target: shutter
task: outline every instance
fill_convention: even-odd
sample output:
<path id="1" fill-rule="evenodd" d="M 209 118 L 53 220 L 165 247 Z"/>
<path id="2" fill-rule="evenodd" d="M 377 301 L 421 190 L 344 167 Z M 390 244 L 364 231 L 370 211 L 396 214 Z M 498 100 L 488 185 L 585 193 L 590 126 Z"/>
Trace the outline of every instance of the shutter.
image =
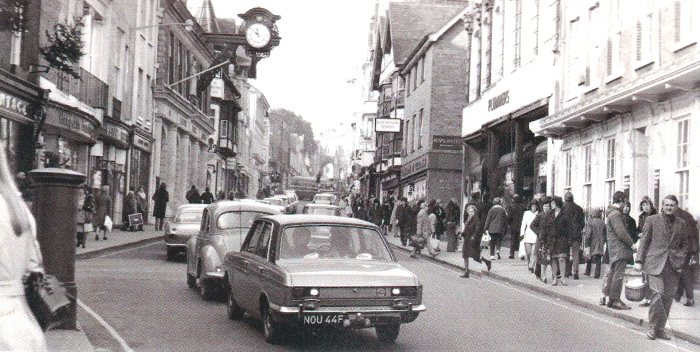
<path id="1" fill-rule="evenodd" d="M 612 39 L 610 38 L 608 39 L 607 48 L 607 66 L 606 71 L 608 76 L 612 75 L 613 62 L 613 46 Z"/>
<path id="2" fill-rule="evenodd" d="M 674 38 L 676 43 L 681 41 L 681 15 L 682 17 L 681 10 L 681 2 L 679 1 L 675 1 L 674 6 L 674 18 L 675 38 Z"/>
<path id="3" fill-rule="evenodd" d="M 642 25 L 641 21 L 638 20 L 636 26 L 636 60 L 641 62 L 642 58 Z"/>

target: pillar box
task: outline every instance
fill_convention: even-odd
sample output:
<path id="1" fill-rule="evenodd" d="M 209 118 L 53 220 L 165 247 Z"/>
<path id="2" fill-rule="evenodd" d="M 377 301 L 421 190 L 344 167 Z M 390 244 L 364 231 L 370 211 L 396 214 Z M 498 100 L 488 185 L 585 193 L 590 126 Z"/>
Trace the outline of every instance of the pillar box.
<path id="1" fill-rule="evenodd" d="M 61 329 L 77 329 L 77 308 L 75 302 L 77 298 L 77 289 L 75 281 L 75 266 L 77 202 L 79 189 L 85 180 L 87 176 L 71 170 L 56 168 L 43 168 L 30 171 L 28 175 L 33 185 L 33 199 L 32 212 L 36 219 L 37 229 L 37 237 L 41 248 L 41 252 L 46 273 L 56 276 L 64 285 L 68 293 L 74 297 L 73 304 L 58 326 Z"/>

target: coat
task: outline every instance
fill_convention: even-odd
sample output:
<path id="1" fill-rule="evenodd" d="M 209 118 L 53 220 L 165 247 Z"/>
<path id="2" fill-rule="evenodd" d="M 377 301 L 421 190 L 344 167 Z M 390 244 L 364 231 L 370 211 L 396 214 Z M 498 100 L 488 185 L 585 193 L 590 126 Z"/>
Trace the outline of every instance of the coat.
<path id="1" fill-rule="evenodd" d="M 445 211 L 446 215 L 445 222 L 447 223 L 452 222 L 456 224 L 458 224 L 460 219 L 459 208 L 453 201 L 449 201 L 446 206 Z"/>
<path id="2" fill-rule="evenodd" d="M 562 211 L 565 215 L 567 219 L 567 228 L 566 230 L 569 243 L 580 242 L 582 238 L 582 232 L 585 226 L 585 214 L 582 208 L 577 204 L 573 202 L 565 202 L 563 206 Z"/>
<path id="3" fill-rule="evenodd" d="M 489 233 L 494 234 L 506 234 L 508 229 L 508 217 L 506 211 L 502 206 L 498 205 L 494 205 L 488 212 L 485 222 L 484 227 Z"/>
<path id="4" fill-rule="evenodd" d="M 590 255 L 604 255 L 604 247 L 606 240 L 606 227 L 604 222 L 600 217 L 589 219 L 583 231 L 583 239 L 586 247 L 590 247 Z"/>
<path id="5" fill-rule="evenodd" d="M 570 241 L 569 218 L 563 209 L 556 215 L 554 209 L 551 213 L 551 219 L 550 230 L 552 234 L 550 238 L 551 240 L 549 243 L 552 256 L 560 256 L 564 255 L 568 257 L 570 250 Z"/>
<path id="6" fill-rule="evenodd" d="M 669 262 L 674 270 L 680 271 L 685 261 L 686 255 L 690 247 L 688 232 L 689 228 L 681 217 L 677 215 L 671 218 L 663 214 L 657 214 L 649 217 L 646 221 L 641 237 L 636 261 L 642 264 L 642 268 L 645 273 L 649 275 L 660 275 L 666 263 Z"/>
<path id="7" fill-rule="evenodd" d="M 508 233 L 516 235 L 520 233 L 522 223 L 524 214 L 526 210 L 522 202 L 518 202 L 510 205 L 507 210 L 507 213 L 509 217 L 509 229 Z"/>
<path id="8" fill-rule="evenodd" d="M 159 189 L 154 194 L 152 198 L 154 200 L 154 204 L 153 217 L 163 219 L 165 215 L 167 204 L 169 200 L 169 194 L 167 190 L 163 190 Z"/>
<path id="9" fill-rule="evenodd" d="M 424 237 L 430 237 L 433 232 L 433 228 L 431 225 L 431 221 L 429 215 L 426 210 L 422 209 L 418 213 L 416 219 L 416 235 Z"/>
<path id="10" fill-rule="evenodd" d="M 624 260 L 629 263 L 633 263 L 633 252 L 632 247 L 634 243 L 628 231 L 627 225 L 624 220 L 623 215 L 619 208 L 615 206 L 610 206 L 606 212 L 606 237 L 608 245 L 608 251 L 611 264 L 619 260 Z"/>
<path id="11" fill-rule="evenodd" d="M 470 219 L 468 217 L 464 224 L 464 228 L 461 235 L 464 239 L 463 249 L 462 254 L 463 258 L 472 258 L 480 262 L 481 254 L 481 241 L 483 234 L 483 224 L 476 214 L 475 216 Z"/>
<path id="12" fill-rule="evenodd" d="M 520 234 L 520 238 L 526 243 L 536 243 L 537 239 L 537 234 L 532 230 L 531 225 L 532 222 L 535 218 L 538 213 L 533 213 L 530 209 L 524 212 L 521 223 Z"/>
<path id="13" fill-rule="evenodd" d="M 107 194 L 100 190 L 94 198 L 95 204 L 95 213 L 93 219 L 93 224 L 97 226 L 102 226 L 104 223 L 107 215 L 111 214 L 112 210 L 112 198 Z"/>

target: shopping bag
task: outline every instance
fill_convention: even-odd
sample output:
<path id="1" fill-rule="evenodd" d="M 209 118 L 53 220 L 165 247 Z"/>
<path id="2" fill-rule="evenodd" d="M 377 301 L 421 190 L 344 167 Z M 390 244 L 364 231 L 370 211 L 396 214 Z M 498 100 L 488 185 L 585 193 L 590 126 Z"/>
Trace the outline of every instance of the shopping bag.
<path id="1" fill-rule="evenodd" d="M 426 238 L 421 236 L 411 236 L 410 241 L 410 245 L 418 249 L 422 249 L 425 246 L 426 242 Z"/>
<path id="2" fill-rule="evenodd" d="M 104 225 L 105 229 L 108 231 L 112 231 L 113 226 L 113 222 L 110 216 L 106 215 L 108 216 L 105 216 Z"/>
<path id="3" fill-rule="evenodd" d="M 527 254 L 525 248 L 524 240 L 521 240 L 519 246 L 519 257 L 522 261 L 523 260 L 527 258 Z"/>
<path id="4" fill-rule="evenodd" d="M 489 234 L 488 233 L 484 233 L 482 236 L 481 243 L 481 248 L 488 248 L 491 238 Z"/>
<path id="5" fill-rule="evenodd" d="M 56 277 L 52 275 L 37 273 L 31 273 L 25 282 L 25 294 L 29 308 L 36 318 L 41 328 L 45 331 L 53 328 L 60 323 L 60 319 L 72 302 L 68 298 L 67 291 Z"/>
<path id="6" fill-rule="evenodd" d="M 432 238 L 429 238 L 430 243 L 433 249 L 438 250 L 439 250 L 440 242 L 440 240 L 430 237 Z"/>
<path id="7" fill-rule="evenodd" d="M 85 232 L 93 232 L 94 230 L 92 223 L 85 223 L 83 226 L 84 233 Z"/>

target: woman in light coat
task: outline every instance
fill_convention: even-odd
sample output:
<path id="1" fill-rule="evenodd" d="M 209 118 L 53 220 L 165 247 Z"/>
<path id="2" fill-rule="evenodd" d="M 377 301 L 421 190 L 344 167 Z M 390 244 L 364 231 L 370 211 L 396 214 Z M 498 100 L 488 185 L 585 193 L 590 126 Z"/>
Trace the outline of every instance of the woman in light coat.
<path id="1" fill-rule="evenodd" d="M 424 202 L 420 204 L 420 210 L 417 215 L 416 220 L 417 225 L 416 232 L 416 237 L 421 237 L 424 239 L 425 245 L 430 255 L 434 257 L 440 254 L 431 246 L 430 239 L 435 232 L 435 227 L 436 219 L 435 215 L 430 212 L 429 213 L 428 204 Z M 411 255 L 412 258 L 416 258 L 421 249 L 420 246 L 414 246 L 414 249 Z"/>
<path id="2" fill-rule="evenodd" d="M 0 300 L 0 351 L 43 351 L 47 349 L 44 335 L 27 303 L 23 282 L 31 272 L 43 273 L 41 254 L 36 235 L 36 226 L 34 220 L 11 177 L 6 159 L 5 148 L 0 146 L 0 244 Z"/>
<path id="3" fill-rule="evenodd" d="M 531 229 L 531 223 L 539 212 L 539 207 L 536 201 L 530 202 L 528 210 L 524 212 L 520 230 L 520 240 L 522 241 L 528 264 L 528 269 L 533 273 L 535 262 L 532 253 L 536 251 L 535 245 L 537 241 L 537 234 Z"/>

